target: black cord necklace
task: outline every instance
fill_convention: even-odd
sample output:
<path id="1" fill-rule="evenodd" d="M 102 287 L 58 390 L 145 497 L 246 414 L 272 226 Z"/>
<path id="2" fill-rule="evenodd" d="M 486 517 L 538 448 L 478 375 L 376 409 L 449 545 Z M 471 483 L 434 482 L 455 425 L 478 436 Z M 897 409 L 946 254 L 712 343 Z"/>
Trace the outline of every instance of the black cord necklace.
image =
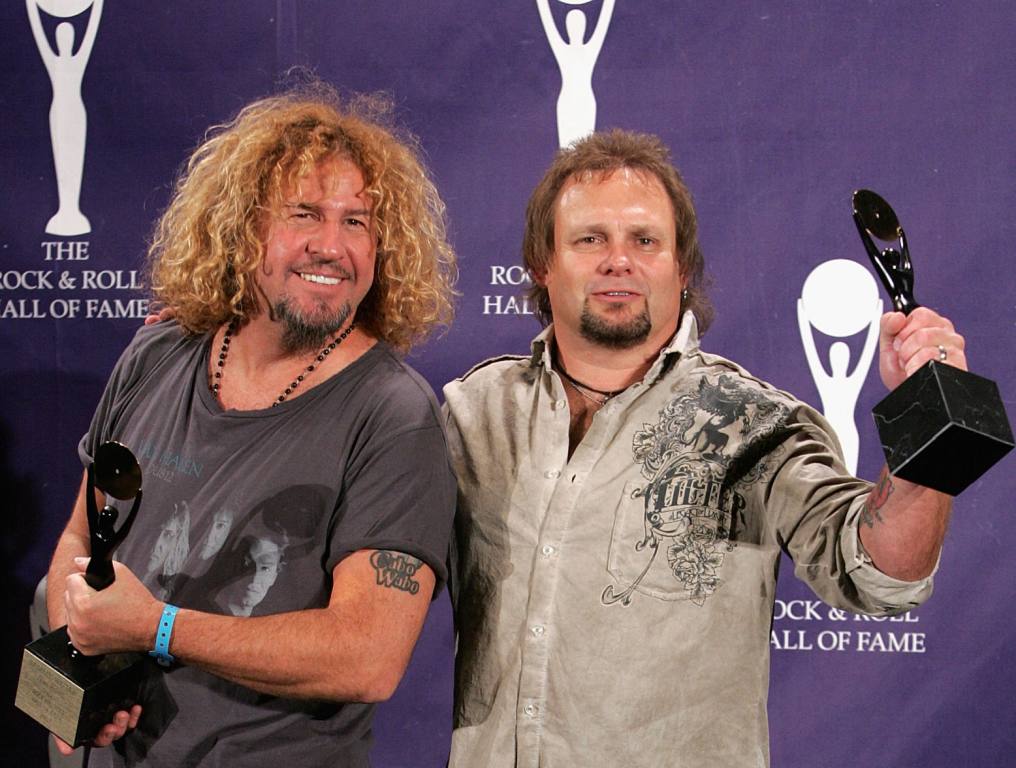
<path id="1" fill-rule="evenodd" d="M 558 356 L 557 365 L 558 371 L 567 381 L 573 385 L 580 394 L 601 405 L 625 390 L 625 388 L 609 391 L 598 389 L 579 381 L 570 375 L 565 369 L 562 361 Z M 599 395 L 604 398 L 601 402 L 588 397 L 583 390 Z"/>

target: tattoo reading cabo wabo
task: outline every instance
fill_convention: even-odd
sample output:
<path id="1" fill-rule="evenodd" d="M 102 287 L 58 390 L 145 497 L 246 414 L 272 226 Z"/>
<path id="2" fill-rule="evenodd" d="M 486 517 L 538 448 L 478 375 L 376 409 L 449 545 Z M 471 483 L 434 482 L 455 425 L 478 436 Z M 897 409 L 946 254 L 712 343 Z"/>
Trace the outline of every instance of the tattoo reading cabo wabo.
<path id="1" fill-rule="evenodd" d="M 397 589 L 414 595 L 418 593 L 421 585 L 413 578 L 422 563 L 419 559 L 399 552 L 384 550 L 377 550 L 370 555 L 370 562 L 376 573 L 377 584 L 384 587 Z"/>
<path id="2" fill-rule="evenodd" d="M 638 586 L 649 571 L 663 542 L 668 565 L 675 581 L 684 588 L 692 602 L 700 606 L 721 585 L 718 573 L 725 553 L 734 550 L 736 526 L 744 524 L 745 492 L 749 486 L 769 478 L 781 450 L 772 439 L 786 422 L 790 409 L 763 390 L 747 386 L 732 375 L 721 375 L 714 380 L 701 379 L 697 391 L 679 394 L 661 410 L 657 424 L 646 424 L 633 437 L 633 457 L 650 483 L 632 493 L 632 498 L 644 499 L 644 537 L 631 545 L 639 553 L 647 549 L 644 569 L 622 593 L 615 593 L 613 585 L 606 586 L 601 596 L 601 603 L 629 605 Z"/>

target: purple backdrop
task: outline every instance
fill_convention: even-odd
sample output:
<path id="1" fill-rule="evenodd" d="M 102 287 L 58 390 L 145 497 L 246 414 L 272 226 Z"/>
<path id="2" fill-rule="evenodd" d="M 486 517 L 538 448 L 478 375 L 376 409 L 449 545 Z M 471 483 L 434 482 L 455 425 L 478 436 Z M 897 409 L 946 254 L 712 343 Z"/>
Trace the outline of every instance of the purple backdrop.
<path id="1" fill-rule="evenodd" d="M 0 464 L 6 508 L 2 546 L 4 636 L 2 674 L 7 763 L 42 766 L 45 735 L 12 707 L 29 599 L 68 512 L 80 472 L 74 450 L 113 362 L 145 312 L 135 280 L 151 223 L 165 204 L 174 172 L 208 127 L 272 88 L 287 67 L 304 64 L 343 89 L 391 91 L 403 122 L 419 135 L 446 201 L 462 271 L 458 323 L 411 359 L 436 389 L 488 354 L 525 350 L 538 325 L 514 297 L 524 201 L 558 145 L 556 105 L 563 81 L 534 2 L 503 3 L 250 0 L 111 3 L 104 7 L 79 94 L 88 118 L 79 206 L 91 231 L 64 236 L 45 233 L 59 201 L 48 117 L 55 94 L 22 2 L 1 6 L 0 97 L 5 118 L 0 160 L 4 204 L 0 219 L 0 383 Z M 972 368 L 997 381 L 1012 411 L 1016 308 L 1009 244 L 1016 240 L 1016 141 L 1016 7 L 1004 2 L 866 2 L 845 4 L 738 0 L 718 5 L 618 0 L 593 72 L 597 124 L 657 132 L 670 146 L 695 196 L 718 316 L 705 345 L 818 406 L 819 398 L 798 333 L 796 303 L 808 273 L 829 259 L 865 259 L 850 217 L 849 192 L 863 185 L 884 194 L 900 214 L 916 262 L 918 299 L 947 313 L 967 337 Z M 1008 458 L 959 499 L 932 602 L 901 622 L 867 622 L 831 615 L 793 578 L 783 578 L 775 625 L 770 711 L 774 765 L 995 765 L 1015 748 L 1012 670 L 1002 653 L 1016 638 L 1009 610 L 1016 582 L 1005 558 L 1016 545 L 1016 533 L 1005 524 L 1016 490 Z M 447 598 L 436 602 L 405 682 L 377 718 L 376 766 L 444 766 L 449 735 L 452 639 Z M 868 412 L 883 392 L 872 370 L 857 400 L 861 475 L 873 477 L 882 463 Z M 576 6 L 550 0 L 559 30 L 569 9 L 596 20 L 603 0 Z M 57 85 L 67 115 L 79 93 L 66 73 Z M 69 20 L 79 41 L 90 22 L 88 10 Z M 60 19 L 40 16 L 51 50 Z"/>

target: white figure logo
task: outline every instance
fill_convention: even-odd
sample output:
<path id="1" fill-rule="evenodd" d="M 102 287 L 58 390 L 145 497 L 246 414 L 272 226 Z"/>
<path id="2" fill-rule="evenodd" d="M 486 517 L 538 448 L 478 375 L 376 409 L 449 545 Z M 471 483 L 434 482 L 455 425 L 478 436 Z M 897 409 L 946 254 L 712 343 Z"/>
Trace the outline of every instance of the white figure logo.
<path id="1" fill-rule="evenodd" d="M 570 9 L 565 18 L 567 41 L 563 38 L 553 18 L 548 0 L 536 0 L 543 26 L 561 73 L 562 85 L 557 104 L 557 116 L 560 147 L 565 147 L 595 130 L 596 112 L 596 101 L 592 86 L 593 70 L 604 40 L 614 7 L 614 0 L 604 0 L 592 35 L 586 42 L 587 14 L 579 8 Z M 591 0 L 561 0 L 568 5 L 584 5 Z"/>
<path id="2" fill-rule="evenodd" d="M 878 287 L 869 271 L 855 261 L 835 259 L 820 264 L 806 278 L 797 304 L 800 333 L 811 372 L 820 394 L 825 416 L 836 432 L 841 444 L 848 469 L 856 475 L 859 449 L 859 438 L 854 416 L 856 403 L 876 349 L 883 304 L 878 295 Z M 812 326 L 828 336 L 843 338 L 868 330 L 860 357 L 850 373 L 850 348 L 844 341 L 834 341 L 830 347 L 828 372 L 819 357 L 813 335 Z"/>
<path id="3" fill-rule="evenodd" d="M 79 208 L 79 203 L 85 152 L 87 117 L 81 94 L 82 79 L 95 38 L 102 11 L 103 0 L 26 0 L 29 19 L 35 40 L 51 81 L 53 96 L 49 117 L 51 138 L 58 190 L 59 208 L 46 225 L 46 233 L 63 236 L 75 236 L 91 232 L 90 224 Z M 83 39 L 75 53 L 75 27 L 68 21 L 60 22 L 55 30 L 56 52 L 52 49 L 41 22 L 40 9 L 57 18 L 68 19 L 84 12 L 91 7 Z"/>

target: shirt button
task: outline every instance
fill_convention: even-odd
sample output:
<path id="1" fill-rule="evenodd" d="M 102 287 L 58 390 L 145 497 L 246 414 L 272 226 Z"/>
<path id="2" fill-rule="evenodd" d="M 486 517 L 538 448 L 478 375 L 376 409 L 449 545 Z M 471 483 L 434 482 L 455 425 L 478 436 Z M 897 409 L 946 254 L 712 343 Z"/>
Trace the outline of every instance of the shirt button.
<path id="1" fill-rule="evenodd" d="M 527 704 L 523 709 L 526 716 L 531 717 L 535 717 L 537 713 L 538 709 L 536 705 L 532 704 Z"/>
<path id="2" fill-rule="evenodd" d="M 560 399 L 553 402 L 553 406 L 555 410 L 562 410 L 566 407 L 567 403 L 564 399 Z"/>
<path id="3" fill-rule="evenodd" d="M 544 472 L 544 476 L 548 479 L 557 479 L 560 475 L 560 470 L 548 470 Z"/>
<path id="4" fill-rule="evenodd" d="M 555 549 L 552 545 L 546 544 L 541 548 L 541 552 L 545 557 L 549 557 L 555 553 Z"/>
<path id="5" fill-rule="evenodd" d="M 532 634 L 536 637 L 540 637 L 544 634 L 545 628 L 541 625 L 536 625 L 531 628 Z"/>

